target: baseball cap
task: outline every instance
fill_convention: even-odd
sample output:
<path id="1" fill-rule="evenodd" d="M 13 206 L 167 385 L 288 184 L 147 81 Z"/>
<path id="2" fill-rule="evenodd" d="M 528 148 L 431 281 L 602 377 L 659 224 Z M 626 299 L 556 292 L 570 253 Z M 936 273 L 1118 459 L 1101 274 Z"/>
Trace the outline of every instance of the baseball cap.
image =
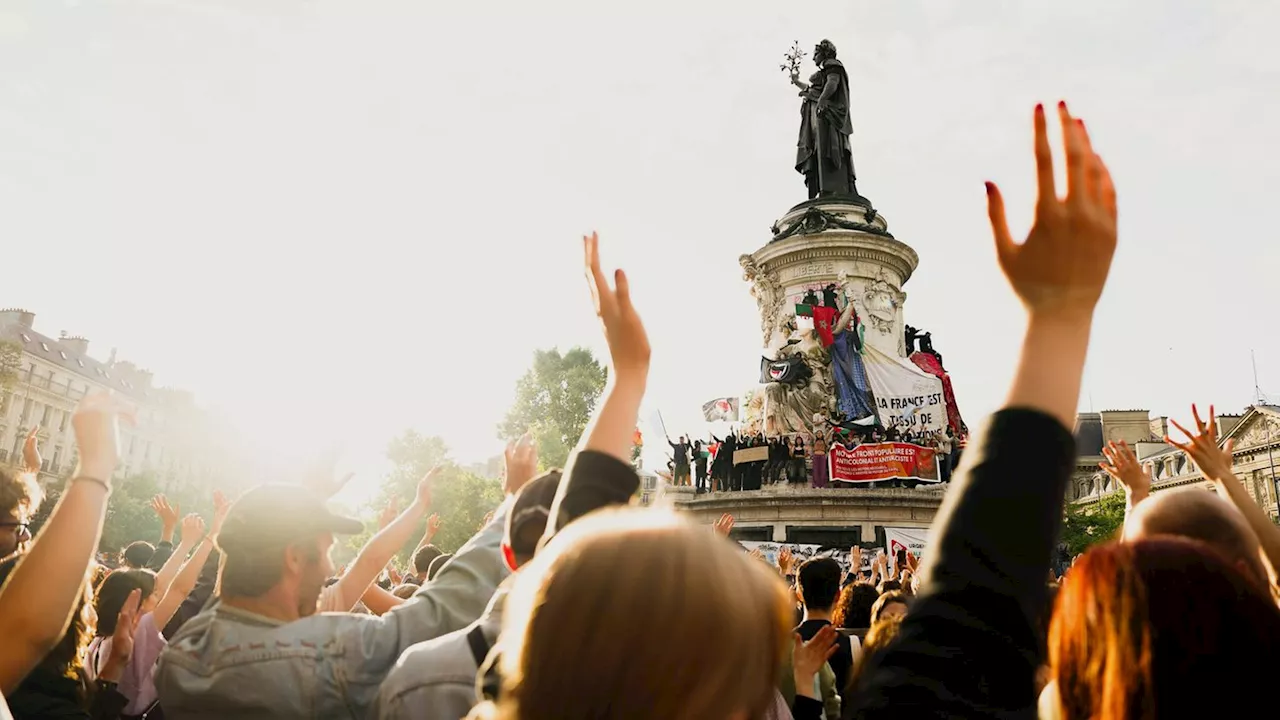
<path id="1" fill-rule="evenodd" d="M 528 482 L 516 495 L 506 521 L 505 537 L 515 554 L 520 557 L 532 557 L 535 553 L 549 517 L 553 502 L 562 478 L 562 470 L 554 469 L 548 471 Z"/>
<path id="2" fill-rule="evenodd" d="M 359 520 L 335 514 L 328 510 L 323 499 L 304 487 L 280 484 L 266 484 L 252 488 L 233 503 L 224 522 L 217 544 L 223 552 L 251 551 L 263 547 L 283 546 L 320 533 L 355 534 L 363 531 L 363 525 Z"/>

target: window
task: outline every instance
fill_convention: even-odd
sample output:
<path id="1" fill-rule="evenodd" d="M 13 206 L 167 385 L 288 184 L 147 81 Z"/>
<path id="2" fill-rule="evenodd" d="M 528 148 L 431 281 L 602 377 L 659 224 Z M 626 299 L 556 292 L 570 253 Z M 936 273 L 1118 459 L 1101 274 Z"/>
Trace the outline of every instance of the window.
<path id="1" fill-rule="evenodd" d="M 55 446 L 51 462 L 54 472 L 56 472 L 59 467 L 59 461 L 62 451 L 62 446 Z"/>
<path id="2" fill-rule="evenodd" d="M 32 342 L 31 341 L 31 339 L 27 334 L 23 333 L 21 334 L 22 340 L 26 343 Z"/>
<path id="3" fill-rule="evenodd" d="M 45 405 L 43 411 L 41 425 L 45 428 L 50 427 L 51 423 L 52 414 L 54 410 L 51 406 Z"/>
<path id="4" fill-rule="evenodd" d="M 50 352 L 50 349 L 46 342 L 41 342 L 40 344 L 42 349 L 46 352 Z"/>
<path id="5" fill-rule="evenodd" d="M 79 366 L 80 367 L 84 369 L 85 365 L 82 359 L 76 357 L 76 361 Z"/>
<path id="6" fill-rule="evenodd" d="M 60 350 L 59 353 L 61 357 L 61 359 L 66 360 L 68 360 L 68 356 L 65 352 Z"/>

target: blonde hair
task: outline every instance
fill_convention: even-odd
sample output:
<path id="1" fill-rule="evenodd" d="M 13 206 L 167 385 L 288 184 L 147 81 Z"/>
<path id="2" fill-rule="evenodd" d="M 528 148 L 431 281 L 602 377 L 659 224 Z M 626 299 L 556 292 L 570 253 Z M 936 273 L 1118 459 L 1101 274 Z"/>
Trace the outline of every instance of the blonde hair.
<path id="1" fill-rule="evenodd" d="M 472 716 L 517 720 L 573 720 L 583 718 L 723 719 L 735 714 L 760 719 L 772 704 L 781 661 L 790 641 L 790 610 L 784 586 L 774 572 L 748 557 L 736 544 L 667 513 L 648 509 L 599 512 L 572 524 L 522 569 L 506 605 L 500 647 L 503 684 L 499 703 L 479 706 Z"/>

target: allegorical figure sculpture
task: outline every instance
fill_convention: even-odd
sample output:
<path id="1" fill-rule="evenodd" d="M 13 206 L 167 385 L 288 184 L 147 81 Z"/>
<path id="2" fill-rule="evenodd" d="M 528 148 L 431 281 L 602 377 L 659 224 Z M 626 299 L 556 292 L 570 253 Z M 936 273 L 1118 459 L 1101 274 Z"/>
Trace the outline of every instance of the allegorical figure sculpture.
<path id="1" fill-rule="evenodd" d="M 796 170 L 804 175 L 810 199 L 822 196 L 841 196 L 858 197 L 850 148 L 850 137 L 852 130 L 848 76 L 843 64 L 836 57 L 836 48 L 830 40 L 824 40 L 814 49 L 813 60 L 818 68 L 806 84 L 799 79 L 799 59 L 802 54 L 797 47 L 787 58 L 790 64 L 782 67 L 790 72 L 792 83 L 802 89 L 801 123 L 797 149 Z"/>

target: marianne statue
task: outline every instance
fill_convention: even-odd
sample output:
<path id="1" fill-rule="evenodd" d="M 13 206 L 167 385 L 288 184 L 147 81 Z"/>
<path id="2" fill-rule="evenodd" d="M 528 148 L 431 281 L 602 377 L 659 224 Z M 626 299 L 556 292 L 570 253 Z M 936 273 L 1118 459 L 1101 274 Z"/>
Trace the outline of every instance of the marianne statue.
<path id="1" fill-rule="evenodd" d="M 810 200 L 820 196 L 858 197 L 849 141 L 852 130 L 848 74 L 837 56 L 836 48 L 830 40 L 823 40 L 814 50 L 813 59 L 818 68 L 806 84 L 799 79 L 798 47 L 788 59 L 792 83 L 801 89 L 800 95 L 803 99 L 795 169 L 804 175 Z"/>

